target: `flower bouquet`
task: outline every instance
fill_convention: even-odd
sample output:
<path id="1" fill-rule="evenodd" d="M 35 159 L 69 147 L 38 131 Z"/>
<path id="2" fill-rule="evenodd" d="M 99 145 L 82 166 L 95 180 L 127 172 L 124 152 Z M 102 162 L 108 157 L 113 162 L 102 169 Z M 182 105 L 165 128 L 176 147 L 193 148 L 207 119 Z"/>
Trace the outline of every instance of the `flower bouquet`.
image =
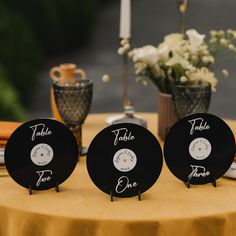
<path id="1" fill-rule="evenodd" d="M 236 49 L 235 44 L 236 36 L 236 31 L 231 30 L 223 31 L 210 31 L 210 37 L 205 41 L 205 35 L 199 34 L 194 28 L 186 31 L 185 35 L 177 33 L 173 33 L 165 36 L 164 41 L 160 43 L 157 47 L 150 45 L 134 49 L 129 52 L 129 57 L 134 61 L 135 74 L 137 75 L 137 79 L 144 84 L 148 83 L 147 78 L 151 80 L 157 87 L 161 93 L 172 97 L 174 89 L 176 85 L 188 86 L 189 85 L 200 86 L 209 83 L 212 91 L 216 91 L 217 79 L 214 71 L 214 67 L 218 61 L 224 59 L 226 55 L 236 55 Z M 223 75 L 228 76 L 228 70 L 222 69 Z M 161 115 L 159 106 L 159 116 Z M 171 121 L 173 124 L 174 120 Z"/>

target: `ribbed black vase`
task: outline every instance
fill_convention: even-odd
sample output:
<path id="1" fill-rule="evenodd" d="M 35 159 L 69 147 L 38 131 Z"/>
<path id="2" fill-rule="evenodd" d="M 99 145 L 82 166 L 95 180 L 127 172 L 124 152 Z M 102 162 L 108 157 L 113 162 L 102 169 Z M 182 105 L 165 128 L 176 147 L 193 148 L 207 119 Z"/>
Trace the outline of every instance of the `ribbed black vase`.
<path id="1" fill-rule="evenodd" d="M 173 86 L 173 101 L 177 116 L 179 119 L 189 114 L 196 113 L 206 113 L 208 110 L 210 105 L 211 97 L 211 84 L 206 82 L 202 82 L 204 83 L 195 84 L 181 85 L 177 85 Z"/>

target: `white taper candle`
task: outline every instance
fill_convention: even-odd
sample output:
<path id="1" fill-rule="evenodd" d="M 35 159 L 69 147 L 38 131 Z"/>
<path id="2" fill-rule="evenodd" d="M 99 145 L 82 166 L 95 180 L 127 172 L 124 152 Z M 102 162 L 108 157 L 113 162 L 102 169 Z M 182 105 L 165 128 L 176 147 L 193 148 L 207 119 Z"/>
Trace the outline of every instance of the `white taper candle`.
<path id="1" fill-rule="evenodd" d="M 131 36 L 131 0 L 121 0 L 120 17 L 120 38 L 130 38 Z"/>

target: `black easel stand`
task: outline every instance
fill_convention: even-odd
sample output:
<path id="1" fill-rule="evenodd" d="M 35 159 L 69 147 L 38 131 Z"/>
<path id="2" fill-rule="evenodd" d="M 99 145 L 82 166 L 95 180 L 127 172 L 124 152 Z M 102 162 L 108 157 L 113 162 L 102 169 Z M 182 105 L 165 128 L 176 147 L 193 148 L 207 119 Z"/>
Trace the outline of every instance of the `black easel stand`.
<path id="1" fill-rule="evenodd" d="M 55 190 L 56 192 L 60 192 L 60 187 L 56 182 Z M 33 192 L 32 191 L 31 185 L 29 185 L 28 190 L 29 195 L 32 195 Z"/>
<path id="2" fill-rule="evenodd" d="M 112 203 L 114 201 L 112 191 L 110 193 L 110 199 Z"/>
<path id="3" fill-rule="evenodd" d="M 212 178 L 212 182 L 210 183 L 214 186 L 212 187 L 217 187 L 216 181 L 215 178 Z"/>
<path id="4" fill-rule="evenodd" d="M 32 190 L 30 185 L 28 188 L 29 195 L 32 195 Z"/>
<path id="5" fill-rule="evenodd" d="M 138 194 L 138 201 L 141 201 L 141 194 L 139 189 Z"/>
<path id="6" fill-rule="evenodd" d="M 110 201 L 113 202 L 114 201 L 114 197 L 112 191 L 110 193 Z M 138 201 L 141 201 L 141 194 L 139 189 L 138 193 L 137 197 L 138 195 Z"/>
<path id="7" fill-rule="evenodd" d="M 60 192 L 60 188 L 57 182 L 56 185 L 55 190 L 58 194 Z"/>
<path id="8" fill-rule="evenodd" d="M 185 186 L 188 188 L 192 187 L 191 186 L 191 179 L 187 179 L 189 180 L 186 182 L 184 182 Z M 210 182 L 214 188 L 215 187 L 217 186 L 215 178 L 212 176 L 212 181 Z"/>

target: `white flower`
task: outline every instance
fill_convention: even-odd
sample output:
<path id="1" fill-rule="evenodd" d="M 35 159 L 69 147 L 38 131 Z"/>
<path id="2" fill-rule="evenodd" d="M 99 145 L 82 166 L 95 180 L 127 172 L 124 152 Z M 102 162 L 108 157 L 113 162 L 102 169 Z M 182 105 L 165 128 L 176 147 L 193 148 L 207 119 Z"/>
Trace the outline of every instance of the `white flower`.
<path id="1" fill-rule="evenodd" d="M 117 52 L 119 55 L 123 55 L 125 52 L 124 48 L 122 47 L 120 47 Z"/>
<path id="2" fill-rule="evenodd" d="M 148 86 L 148 81 L 146 80 L 142 80 L 142 84 L 145 86 Z"/>
<path id="3" fill-rule="evenodd" d="M 110 82 L 111 79 L 109 75 L 105 74 L 102 76 L 102 80 L 105 84 L 106 83 Z"/>
<path id="4" fill-rule="evenodd" d="M 213 63 L 212 64 L 215 62 L 215 58 L 212 56 L 208 56 L 209 63 Z"/>
<path id="5" fill-rule="evenodd" d="M 131 54 L 133 55 L 133 61 L 137 61 L 144 62 L 150 65 L 152 65 L 156 64 L 159 59 L 158 51 L 157 48 L 151 45 L 148 45 L 141 48 L 135 49 L 134 49 Z"/>
<path id="6" fill-rule="evenodd" d="M 198 61 L 199 57 L 197 55 L 193 54 L 192 53 L 191 59 L 193 63 L 196 63 Z"/>
<path id="7" fill-rule="evenodd" d="M 212 43 L 216 43 L 217 42 L 217 38 L 211 38 L 209 42 Z"/>
<path id="8" fill-rule="evenodd" d="M 210 56 L 203 56 L 202 59 L 203 62 L 207 64 L 210 63 L 214 63 L 215 60 L 214 57 Z"/>
<path id="9" fill-rule="evenodd" d="M 211 36 L 213 37 L 217 36 L 217 31 L 213 30 L 211 30 L 210 33 Z"/>
<path id="10" fill-rule="evenodd" d="M 225 38 L 222 38 L 221 37 L 220 42 L 223 46 L 227 46 L 228 42 Z"/>
<path id="11" fill-rule="evenodd" d="M 132 59 L 133 59 L 134 55 L 134 52 L 132 52 L 136 49 L 133 50 L 128 53 L 128 57 Z"/>
<path id="12" fill-rule="evenodd" d="M 147 64 L 145 63 L 139 62 L 134 65 L 135 69 L 135 73 L 136 75 L 145 74 L 145 71 L 147 67 Z"/>
<path id="13" fill-rule="evenodd" d="M 218 35 L 222 37 L 225 36 L 225 32 L 223 30 L 219 30 L 221 31 L 218 31 Z"/>
<path id="14" fill-rule="evenodd" d="M 235 48 L 233 44 L 229 44 L 228 48 L 231 50 L 235 50 L 233 49 Z"/>
<path id="15" fill-rule="evenodd" d="M 126 44 L 129 44 L 129 40 L 126 38 L 125 38 L 121 40 L 120 44 L 123 46 Z"/>
<path id="16" fill-rule="evenodd" d="M 233 37 L 235 37 L 236 35 L 236 31 L 231 29 L 228 29 L 227 32 L 227 34 L 229 34 Z"/>
<path id="17" fill-rule="evenodd" d="M 180 49 L 184 43 L 185 42 L 183 38 L 183 35 L 178 33 L 173 33 L 171 34 L 170 34 L 166 36 L 165 35 L 164 42 L 158 47 L 163 47 L 164 44 L 166 46 L 168 50 L 168 55 L 171 50 L 173 52 Z"/>
<path id="18" fill-rule="evenodd" d="M 167 61 L 166 65 L 169 66 L 173 66 L 179 64 L 185 69 L 186 69 L 190 70 L 192 67 L 192 65 L 185 59 L 177 54 L 175 54 L 171 59 Z"/>
<path id="19" fill-rule="evenodd" d="M 183 83 L 187 82 L 187 80 L 186 76 L 181 76 L 180 81 Z"/>
<path id="20" fill-rule="evenodd" d="M 189 52 L 187 52 L 183 53 L 183 55 L 184 59 L 189 60 L 190 54 Z"/>
<path id="21" fill-rule="evenodd" d="M 128 43 L 124 45 L 123 48 L 126 52 L 127 51 L 130 49 L 130 43 L 129 45 Z"/>
<path id="22" fill-rule="evenodd" d="M 163 60 L 164 61 L 168 60 L 169 56 L 170 49 L 169 49 L 167 45 L 163 44 L 160 44 L 157 49 L 157 53 L 158 53 L 159 60 Z"/>
<path id="23" fill-rule="evenodd" d="M 189 29 L 191 30 L 187 30 L 186 33 L 190 41 L 190 44 L 193 49 L 195 49 L 199 46 L 204 42 L 205 35 L 201 34 L 200 34 L 194 29 Z"/>
<path id="24" fill-rule="evenodd" d="M 202 81 L 209 82 L 211 85 L 212 91 L 216 91 L 217 80 L 214 73 L 210 71 L 205 67 L 201 67 L 203 68 L 198 68 L 194 71 L 192 72 L 188 75 L 190 80 L 193 81 Z"/>
<path id="25" fill-rule="evenodd" d="M 226 78 L 227 76 L 228 78 L 229 74 L 228 70 L 224 69 L 223 68 L 222 73 Z"/>
<path id="26" fill-rule="evenodd" d="M 204 63 L 208 63 L 209 62 L 208 57 L 209 56 L 204 56 L 203 55 L 202 60 Z"/>

